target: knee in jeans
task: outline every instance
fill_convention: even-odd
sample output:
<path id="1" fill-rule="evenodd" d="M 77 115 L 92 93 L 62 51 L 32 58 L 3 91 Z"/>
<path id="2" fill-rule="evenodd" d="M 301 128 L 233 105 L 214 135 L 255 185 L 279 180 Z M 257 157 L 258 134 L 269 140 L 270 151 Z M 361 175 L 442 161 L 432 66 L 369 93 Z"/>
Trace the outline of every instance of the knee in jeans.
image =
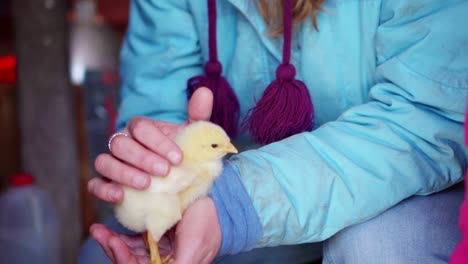
<path id="1" fill-rule="evenodd" d="M 394 263 L 413 263 L 407 260 L 409 255 L 404 253 L 407 249 L 405 245 L 402 245 L 396 237 L 392 236 L 381 235 L 373 230 L 362 228 L 352 228 L 344 230 L 328 240 L 324 244 L 324 263 L 335 264 L 340 264 L 344 263 L 349 264 L 355 264 Z"/>

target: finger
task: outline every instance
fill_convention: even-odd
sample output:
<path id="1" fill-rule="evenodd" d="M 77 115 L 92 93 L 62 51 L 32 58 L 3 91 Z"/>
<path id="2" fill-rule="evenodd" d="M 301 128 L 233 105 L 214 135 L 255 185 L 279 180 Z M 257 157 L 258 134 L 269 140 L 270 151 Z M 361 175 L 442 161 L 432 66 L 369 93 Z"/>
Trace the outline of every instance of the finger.
<path id="1" fill-rule="evenodd" d="M 123 197 L 123 190 L 118 186 L 112 183 L 107 182 L 99 178 L 92 178 L 88 183 L 88 191 L 98 198 L 104 201 L 111 203 L 116 203 L 122 201 Z"/>
<path id="2" fill-rule="evenodd" d="M 129 248 L 131 252 L 132 255 L 137 256 L 150 256 L 150 255 L 147 249 L 145 248 L 137 247 L 139 248 Z"/>
<path id="3" fill-rule="evenodd" d="M 174 254 L 174 253 L 172 249 L 173 248 L 161 248 L 160 246 L 159 250 L 161 257 L 164 258 L 167 256 L 170 256 L 168 255 L 173 256 Z"/>
<path id="4" fill-rule="evenodd" d="M 173 164 L 177 164 L 181 161 L 182 157 L 182 153 L 178 146 L 174 143 L 173 139 L 167 136 L 160 128 L 160 126 L 164 126 L 167 130 L 168 123 L 162 123 L 146 118 L 140 118 L 133 118 L 128 122 L 127 128 L 133 138 L 150 150 L 160 155 L 169 161 Z M 177 130 L 177 124 L 169 127 L 171 127 L 175 130 Z"/>
<path id="5" fill-rule="evenodd" d="M 107 256 L 114 262 L 114 257 L 111 250 L 109 246 L 109 241 L 112 236 L 113 236 L 113 233 L 103 225 L 99 224 L 93 224 L 90 228 L 90 233 L 92 236 L 99 244 L 104 251 Z"/>
<path id="6" fill-rule="evenodd" d="M 136 256 L 137 262 L 137 263 L 142 264 L 146 264 L 150 263 L 150 257 L 148 256 Z"/>
<path id="7" fill-rule="evenodd" d="M 167 160 L 163 158 L 158 155 L 153 153 L 131 138 L 122 136 L 118 136 L 112 141 L 112 145 L 111 149 L 114 156 L 134 166 L 151 174 L 160 176 L 167 175 L 169 168 L 169 164 Z"/>
<path id="8" fill-rule="evenodd" d="M 146 173 L 140 170 L 130 166 L 120 161 L 114 157 L 108 154 L 100 154 L 95 161 L 95 167 L 98 172 L 107 178 L 114 181 L 127 186 L 142 190 L 147 188 L 150 183 L 150 176 Z"/>
<path id="9" fill-rule="evenodd" d="M 137 264 L 137 260 L 136 260 L 135 256 L 132 255 L 129 249 L 125 243 L 120 239 L 116 236 L 112 236 L 109 240 L 109 247 L 111 250 L 114 257 L 114 259 L 115 263 L 120 264 Z"/>
<path id="10" fill-rule="evenodd" d="M 146 248 L 147 246 L 141 235 L 133 236 L 129 236 L 121 234 L 118 234 L 119 238 L 125 242 L 130 248 Z"/>
<path id="11" fill-rule="evenodd" d="M 158 243 L 159 250 L 161 255 L 165 257 L 165 256 L 174 254 L 173 249 L 172 242 L 166 235 L 162 237 Z"/>
<path id="12" fill-rule="evenodd" d="M 204 87 L 199 87 L 193 94 L 188 104 L 188 121 L 191 122 L 202 120 L 206 121 L 210 119 L 212 113 L 213 105 L 213 93 L 208 88 Z"/>

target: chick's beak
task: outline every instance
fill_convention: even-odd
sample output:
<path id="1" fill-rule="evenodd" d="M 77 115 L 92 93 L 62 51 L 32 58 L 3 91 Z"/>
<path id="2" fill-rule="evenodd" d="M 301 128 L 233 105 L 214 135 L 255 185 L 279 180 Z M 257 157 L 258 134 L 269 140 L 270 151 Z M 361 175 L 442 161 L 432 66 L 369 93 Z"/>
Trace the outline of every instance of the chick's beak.
<path id="1" fill-rule="evenodd" d="M 226 153 L 238 153 L 238 151 L 234 146 L 233 144 L 229 142 L 227 145 L 226 150 L 225 148 Z"/>

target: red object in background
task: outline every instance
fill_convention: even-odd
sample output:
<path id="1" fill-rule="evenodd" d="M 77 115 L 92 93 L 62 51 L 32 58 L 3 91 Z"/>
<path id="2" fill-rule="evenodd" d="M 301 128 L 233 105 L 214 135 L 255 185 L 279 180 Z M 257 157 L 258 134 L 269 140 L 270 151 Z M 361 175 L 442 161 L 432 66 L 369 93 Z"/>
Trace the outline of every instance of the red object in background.
<path id="1" fill-rule="evenodd" d="M 105 20 L 112 25 L 125 28 L 128 21 L 129 13 L 129 8 L 130 0 L 96 0 L 98 13 L 105 17 Z"/>
<path id="2" fill-rule="evenodd" d="M 11 85 L 16 83 L 16 57 L 13 55 L 7 55 L 9 56 L 0 57 L 0 84 L 7 84 Z"/>
<path id="3" fill-rule="evenodd" d="M 116 132 L 117 111 L 116 109 L 117 107 L 115 101 L 112 94 L 108 94 L 105 99 L 104 106 L 108 114 L 109 120 L 109 126 L 107 130 L 107 133 L 109 137 L 114 133 Z M 104 85 L 109 86 L 118 85 L 119 81 L 119 76 L 117 72 L 104 72 L 102 76 L 102 80 L 101 80 Z"/>
<path id="4" fill-rule="evenodd" d="M 122 34 L 125 32 L 129 17 L 129 10 L 130 0 L 93 0 L 96 4 L 97 10 L 98 15 L 100 16 L 110 25 L 116 30 Z M 77 0 L 68 0 L 70 8 L 74 5 Z"/>
<path id="5" fill-rule="evenodd" d="M 116 107 L 113 98 L 110 96 L 106 96 L 105 101 L 105 108 L 108 114 L 109 118 L 109 125 L 107 131 L 107 133 L 109 137 L 113 135 L 112 134 L 116 132 L 116 128 L 117 114 Z"/>
<path id="6" fill-rule="evenodd" d="M 35 181 L 33 176 L 31 174 L 27 173 L 18 173 L 13 175 L 9 178 L 9 182 L 11 186 L 16 187 L 20 187 L 33 185 Z"/>

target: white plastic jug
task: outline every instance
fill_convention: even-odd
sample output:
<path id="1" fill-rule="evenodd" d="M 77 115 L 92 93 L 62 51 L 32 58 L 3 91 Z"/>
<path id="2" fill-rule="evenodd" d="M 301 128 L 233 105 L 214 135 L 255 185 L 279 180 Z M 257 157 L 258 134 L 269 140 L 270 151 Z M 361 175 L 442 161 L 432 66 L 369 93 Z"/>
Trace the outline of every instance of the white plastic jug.
<path id="1" fill-rule="evenodd" d="M 33 263 L 42 264 L 58 264 L 60 260 L 59 222 L 57 217 L 57 213 L 50 197 L 46 192 L 34 184 L 34 178 L 29 174 L 14 174 L 10 179 L 10 186 L 8 190 L 0 196 L 0 263 L 23 264 L 29 264 Z"/>

